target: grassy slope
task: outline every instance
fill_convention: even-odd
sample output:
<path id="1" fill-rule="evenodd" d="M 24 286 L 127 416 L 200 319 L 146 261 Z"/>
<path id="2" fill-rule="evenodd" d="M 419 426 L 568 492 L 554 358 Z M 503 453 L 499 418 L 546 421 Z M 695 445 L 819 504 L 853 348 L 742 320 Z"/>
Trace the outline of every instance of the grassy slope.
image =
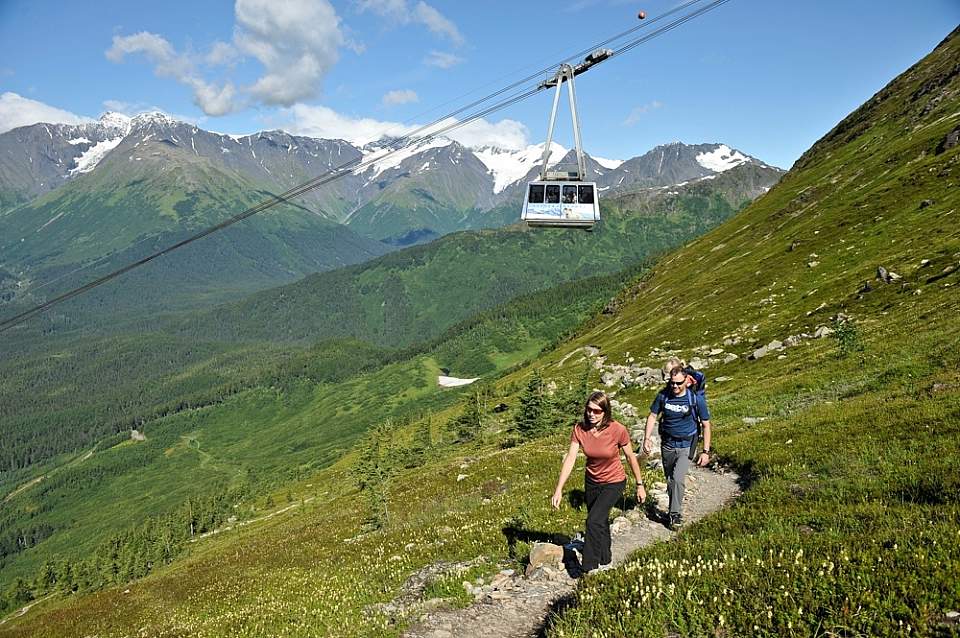
<path id="1" fill-rule="evenodd" d="M 8 501 L 2 523 L 47 523 L 57 530 L 47 541 L 4 562 L 0 589 L 17 576 L 31 578 L 38 565 L 57 556 L 76 558 L 89 552 L 106 536 L 204 493 L 213 485 L 226 486 L 240 479 L 265 487 L 325 467 L 344 453 L 371 425 L 406 414 L 415 415 L 453 400 L 455 393 L 440 391 L 435 384 L 440 365 L 465 376 L 489 375 L 528 359 L 562 335 L 566 328 L 593 314 L 621 287 L 630 273 L 572 283 L 521 298 L 478 316 L 411 352 L 388 352 L 358 343 L 329 342 L 302 349 L 253 344 L 236 348 L 157 335 L 105 339 L 51 353 L 73 382 L 51 384 L 57 389 L 26 396 L 25 387 L 46 388 L 44 362 L 12 360 L 6 371 L 12 381 L 4 386 L 9 457 L 17 457 L 14 432 L 30 435 L 35 456 L 52 438 L 51 456 L 15 472 L 4 472 L 0 486 L 6 494 L 42 475 L 43 480 Z M 104 450 L 103 438 L 134 425 L 147 433 L 147 442 Z M 89 431 L 64 433 L 66 422 L 88 423 Z M 328 427 L 331 422 L 345 422 L 347 426 Z"/>
<path id="2" fill-rule="evenodd" d="M 956 33 L 933 54 L 892 83 L 811 149 L 781 184 L 735 220 L 696 241 L 664 263 L 635 302 L 626 302 L 620 317 L 585 335 L 582 342 L 601 343 L 615 361 L 626 351 L 647 352 L 665 339 L 686 349 L 739 332 L 757 345 L 816 327 L 840 311 L 854 317 L 864 349 L 839 359 L 832 339 L 786 351 L 785 359 L 770 357 L 711 369 L 711 374 L 734 377 L 730 384 L 715 384 L 712 393 L 718 448 L 726 460 L 750 472 L 753 488 L 731 509 L 683 534 L 680 541 L 645 551 L 619 573 L 591 581 L 579 593 L 580 606 L 557 623 L 554 635 L 661 635 L 665 633 L 735 635 L 875 635 L 949 632 L 943 613 L 960 605 L 958 583 L 960 508 L 956 466 L 960 458 L 960 330 L 950 318 L 960 309 L 957 293 L 960 246 L 956 217 L 960 205 L 958 149 L 937 154 L 939 143 L 958 125 L 960 37 Z M 880 264 L 904 276 L 902 281 L 884 286 L 874 279 Z M 762 427 L 742 424 L 744 416 L 766 417 Z M 865 280 L 874 290 L 857 294 Z"/>
<path id="3" fill-rule="evenodd" d="M 176 330 L 223 339 L 257 339 L 287 341 L 348 336 L 395 348 L 428 339 L 480 311 L 496 306 L 518 295 L 545 289 L 566 281 L 615 272 L 678 245 L 730 217 L 744 202 L 721 197 L 694 197 L 655 211 L 641 213 L 611 205 L 601 226 L 592 233 L 527 229 L 521 226 L 452 234 L 426 245 L 412 247 L 357 266 L 311 276 L 295 284 L 253 295 L 243 302 L 224 306 L 177 323 Z"/>
<path id="4" fill-rule="evenodd" d="M 626 568 L 585 582 L 575 608 L 552 628 L 557 635 L 662 635 L 670 630 L 692 635 L 935 634 L 946 610 L 960 606 L 956 464 L 960 416 L 960 330 L 951 319 L 959 308 L 960 242 L 955 227 L 960 148 L 937 154 L 937 146 L 957 124 L 956 36 L 823 139 L 774 190 L 737 218 L 671 256 L 645 285 L 624 292 L 617 315 L 592 321 L 582 335 L 537 362 L 560 379 L 576 374 L 558 360 L 580 344 L 598 344 L 615 363 L 668 343 L 687 356 L 700 344 L 718 345 L 729 335 L 740 335 L 739 360 L 710 368 L 711 377 L 730 376 L 733 382 L 714 383 L 710 393 L 720 453 L 752 478 L 752 489 L 729 510 L 684 532 L 678 541 L 642 551 Z M 330 492 L 345 464 L 298 487 L 318 496 L 288 518 L 213 540 L 181 563 L 130 588 L 52 605 L 48 613 L 4 627 L 9 635 L 122 635 L 146 625 L 150 634 L 249 635 L 367 635 L 392 632 L 366 604 L 392 599 L 406 574 L 437 560 L 508 554 L 500 526 L 511 515 L 532 531 L 565 532 L 577 525 L 582 514 L 567 510 L 552 518 L 544 507 L 563 447 L 562 435 L 505 451 L 461 450 L 473 460 L 444 458 L 391 482 L 393 518 L 384 531 L 357 537 L 362 509 L 354 495 Z M 754 362 L 743 358 L 756 345 L 814 328 L 840 310 L 853 317 L 863 349 L 839 358 L 836 340 L 821 339 Z M 882 285 L 873 279 L 878 264 L 904 275 L 899 283 Z M 630 389 L 617 397 L 643 406 L 651 394 Z M 522 370 L 504 380 L 504 392 L 524 377 Z M 745 416 L 768 417 L 761 425 L 744 425 Z M 865 280 L 874 290 L 857 294 Z"/>

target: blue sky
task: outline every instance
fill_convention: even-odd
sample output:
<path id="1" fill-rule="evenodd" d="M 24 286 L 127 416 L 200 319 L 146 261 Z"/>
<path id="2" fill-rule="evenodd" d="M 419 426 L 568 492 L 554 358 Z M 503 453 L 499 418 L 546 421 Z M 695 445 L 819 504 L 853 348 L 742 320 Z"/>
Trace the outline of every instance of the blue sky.
<path id="1" fill-rule="evenodd" d="M 0 5 L 0 131 L 32 121 L 74 121 L 114 109 L 128 114 L 157 109 L 210 130 L 240 134 L 278 127 L 298 133 L 360 141 L 442 116 L 464 103 L 637 24 L 639 8 L 652 18 L 680 4 L 675 1 L 588 0 L 453 2 L 438 0 L 269 0 L 136 2 L 115 0 L 83 2 L 1 0 Z M 585 150 L 603 158 L 626 159 L 667 141 L 721 142 L 785 168 L 839 120 L 924 55 L 960 23 L 959 0 L 925 0 L 911 3 L 859 0 L 810 1 L 734 0 L 577 78 Z M 543 141 L 551 96 L 543 92 L 460 134 L 465 142 L 517 147 Z M 572 145 L 565 111 L 558 127 L 557 142 Z"/>

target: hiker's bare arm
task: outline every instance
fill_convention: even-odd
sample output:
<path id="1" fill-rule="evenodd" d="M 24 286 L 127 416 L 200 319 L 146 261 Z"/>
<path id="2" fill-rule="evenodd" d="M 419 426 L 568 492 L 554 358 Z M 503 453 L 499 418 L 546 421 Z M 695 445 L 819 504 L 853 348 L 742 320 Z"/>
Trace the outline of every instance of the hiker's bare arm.
<path id="1" fill-rule="evenodd" d="M 644 439 L 641 448 L 644 454 L 649 455 L 652 451 L 651 437 L 653 432 L 653 429 L 657 419 L 657 415 L 651 412 L 648 416 L 646 422 Z"/>
<path id="2" fill-rule="evenodd" d="M 711 422 L 707 420 L 702 421 L 703 433 L 703 450 L 711 450 Z M 700 466 L 705 466 L 709 461 L 709 453 L 705 452 L 702 452 L 697 463 Z"/>
<path id="3" fill-rule="evenodd" d="M 646 500 L 646 493 L 640 468 L 636 456 L 633 451 L 632 444 L 628 441 L 626 445 L 621 448 L 626 458 L 636 480 L 637 487 L 636 492 L 638 504 Z"/>
<path id="4" fill-rule="evenodd" d="M 562 499 L 562 493 L 563 487 L 572 472 L 576 459 L 579 448 L 579 442 L 572 441 L 565 457 L 554 493 L 551 499 L 551 505 L 558 510 Z"/>

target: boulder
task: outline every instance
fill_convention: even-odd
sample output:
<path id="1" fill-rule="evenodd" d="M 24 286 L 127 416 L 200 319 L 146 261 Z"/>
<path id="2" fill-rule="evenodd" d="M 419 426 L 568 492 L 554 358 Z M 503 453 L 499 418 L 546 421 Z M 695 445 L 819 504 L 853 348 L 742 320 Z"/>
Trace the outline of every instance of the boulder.
<path id="1" fill-rule="evenodd" d="M 615 400 L 611 400 L 611 409 L 622 416 L 629 418 L 636 418 L 638 414 L 636 407 L 628 403 Z"/>
<path id="2" fill-rule="evenodd" d="M 619 516 L 611 523 L 610 530 L 612 535 L 617 536 L 622 534 L 629 530 L 632 524 L 630 520 L 624 516 Z"/>
<path id="3" fill-rule="evenodd" d="M 732 353 L 728 353 L 724 355 L 723 360 L 722 358 L 723 363 L 727 364 L 732 362 L 738 359 L 737 355 Z"/>
<path id="4" fill-rule="evenodd" d="M 885 283 L 892 283 L 891 273 L 883 266 L 881 265 L 877 267 L 877 271 L 876 278 Z"/>
<path id="5" fill-rule="evenodd" d="M 528 578 L 536 570 L 541 567 L 554 567 L 561 563 L 563 558 L 563 547 L 555 544 L 538 542 L 534 544 L 530 551 L 529 562 L 526 571 Z"/>
<path id="6" fill-rule="evenodd" d="M 768 347 L 764 346 L 757 349 L 748 357 L 752 360 L 757 360 L 766 356 L 769 352 Z"/>
<path id="7" fill-rule="evenodd" d="M 666 492 L 662 492 L 664 493 L 658 494 L 654 497 L 657 502 L 657 509 L 666 512 L 670 507 L 670 496 Z"/>
<path id="8" fill-rule="evenodd" d="M 819 326 L 816 330 L 814 334 L 814 338 L 822 338 L 831 335 L 835 332 L 832 328 L 825 326 Z"/>

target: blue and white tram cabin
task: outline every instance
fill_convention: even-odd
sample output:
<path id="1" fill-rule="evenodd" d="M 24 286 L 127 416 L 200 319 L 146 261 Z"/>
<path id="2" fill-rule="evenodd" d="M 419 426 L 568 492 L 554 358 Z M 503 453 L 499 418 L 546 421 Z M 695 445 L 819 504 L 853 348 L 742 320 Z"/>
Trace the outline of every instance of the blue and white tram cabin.
<path id="1" fill-rule="evenodd" d="M 537 181 L 529 183 L 521 218 L 530 226 L 549 226 L 591 228 L 600 218 L 596 184 L 592 182 Z"/>

